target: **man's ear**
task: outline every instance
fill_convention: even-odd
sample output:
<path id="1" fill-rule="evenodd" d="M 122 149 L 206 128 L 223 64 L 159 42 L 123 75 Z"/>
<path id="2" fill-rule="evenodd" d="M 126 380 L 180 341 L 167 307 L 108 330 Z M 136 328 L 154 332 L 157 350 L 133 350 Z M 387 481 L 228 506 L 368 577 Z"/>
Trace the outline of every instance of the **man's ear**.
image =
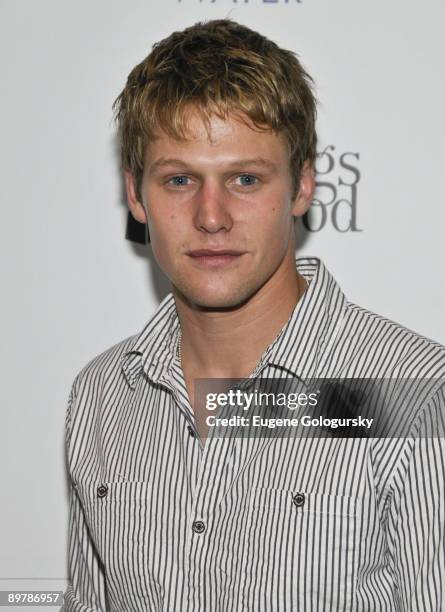
<path id="1" fill-rule="evenodd" d="M 125 186 L 126 187 L 127 203 L 130 211 L 135 220 L 146 225 L 147 221 L 147 217 L 145 209 L 142 203 L 139 199 L 137 194 L 136 183 L 133 173 L 129 170 L 124 170 Z"/>
<path id="2" fill-rule="evenodd" d="M 294 199 L 292 209 L 292 214 L 295 216 L 302 216 L 307 212 L 312 202 L 315 189 L 315 172 L 313 164 L 308 160 L 306 160 L 301 171 L 298 191 Z"/>

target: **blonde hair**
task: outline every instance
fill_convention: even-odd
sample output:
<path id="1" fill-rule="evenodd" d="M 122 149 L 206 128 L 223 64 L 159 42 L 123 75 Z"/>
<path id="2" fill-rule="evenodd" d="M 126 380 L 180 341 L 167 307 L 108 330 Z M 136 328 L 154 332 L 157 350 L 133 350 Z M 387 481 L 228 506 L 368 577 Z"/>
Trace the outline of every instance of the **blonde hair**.
<path id="1" fill-rule="evenodd" d="M 283 49 L 259 33 L 228 19 L 199 23 L 171 35 L 154 45 L 150 54 L 130 72 L 125 87 L 113 104 L 120 138 L 122 166 L 133 173 L 139 195 L 146 148 L 159 129 L 179 140 L 187 138 L 186 113 L 192 107 L 197 110 L 208 130 L 211 114 L 225 119 L 230 112 L 244 120 L 246 116 L 259 130 L 271 130 L 284 135 L 289 147 L 291 172 L 296 190 L 303 165 L 307 159 L 314 165 L 316 153 L 316 101 L 312 89 L 313 82 L 293 52 Z"/>

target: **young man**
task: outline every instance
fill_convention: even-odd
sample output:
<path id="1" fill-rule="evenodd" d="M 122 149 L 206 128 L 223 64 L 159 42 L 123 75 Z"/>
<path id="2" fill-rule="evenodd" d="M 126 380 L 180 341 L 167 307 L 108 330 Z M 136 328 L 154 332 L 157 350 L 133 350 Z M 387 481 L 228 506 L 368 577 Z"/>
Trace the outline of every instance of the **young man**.
<path id="1" fill-rule="evenodd" d="M 445 445 L 441 437 L 421 435 L 444 417 L 445 348 L 349 302 L 319 259 L 295 258 L 294 218 L 306 213 L 314 194 L 315 104 L 308 77 L 294 55 L 247 28 L 225 19 L 192 26 L 158 43 L 148 57 L 132 71 L 116 103 L 128 200 L 134 218 L 147 226 L 154 256 L 173 286 L 143 331 L 98 356 L 77 375 L 70 397 L 66 425 L 66 447 L 71 486 L 69 546 L 70 581 L 65 596 L 65 610 L 236 612 L 247 611 L 437 611 L 445 607 Z M 405 435 L 356 437 L 337 435 L 322 437 L 215 435 L 205 405 L 195 394 L 196 379 L 288 379 L 301 381 L 332 379 L 422 379 L 430 382 L 410 396 L 406 413 L 391 407 L 387 415 L 403 421 Z"/>

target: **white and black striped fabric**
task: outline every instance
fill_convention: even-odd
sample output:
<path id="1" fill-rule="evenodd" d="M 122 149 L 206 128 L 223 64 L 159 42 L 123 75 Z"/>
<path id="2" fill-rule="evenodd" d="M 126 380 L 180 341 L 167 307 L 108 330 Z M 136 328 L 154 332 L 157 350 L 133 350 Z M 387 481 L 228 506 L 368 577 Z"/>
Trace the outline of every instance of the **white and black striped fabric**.
<path id="1" fill-rule="evenodd" d="M 143 331 L 98 356 L 80 372 L 72 386 L 66 420 L 66 449 L 70 480 L 69 581 L 63 609 L 67 612 L 113 611 L 218 612 L 403 612 L 434 612 L 445 611 L 445 438 L 420 435 L 429 423 L 445 421 L 445 348 L 401 326 L 348 302 L 330 273 L 317 258 L 298 258 L 295 265 L 310 284 L 282 331 L 264 353 L 251 377 L 423 378 L 439 381 L 410 414 L 409 435 L 395 438 L 208 438 L 204 448 L 198 436 L 181 368 L 176 355 L 179 323 L 172 294 L 165 298 Z"/>

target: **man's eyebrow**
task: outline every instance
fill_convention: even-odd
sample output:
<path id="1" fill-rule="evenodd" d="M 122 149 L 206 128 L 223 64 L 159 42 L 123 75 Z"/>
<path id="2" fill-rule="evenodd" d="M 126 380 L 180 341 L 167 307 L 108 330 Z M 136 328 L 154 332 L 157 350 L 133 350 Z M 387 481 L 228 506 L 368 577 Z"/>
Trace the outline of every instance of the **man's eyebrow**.
<path id="1" fill-rule="evenodd" d="M 268 159 L 260 157 L 236 160 L 228 164 L 230 166 L 257 166 L 264 167 L 275 172 L 279 169 L 275 163 Z"/>
<path id="2" fill-rule="evenodd" d="M 149 168 L 152 172 L 152 170 L 156 170 L 165 166 L 176 165 L 174 166 L 188 167 L 188 164 L 184 161 L 179 159 L 169 158 L 162 158 L 162 157 L 157 160 L 149 165 Z"/>
<path id="3" fill-rule="evenodd" d="M 278 167 L 275 163 L 268 159 L 260 157 L 256 157 L 254 158 L 234 160 L 227 164 L 228 167 L 236 167 L 255 166 L 264 167 L 274 172 L 278 172 Z M 150 171 L 155 171 L 164 167 L 165 166 L 177 166 L 185 169 L 190 168 L 190 164 L 183 160 L 174 158 L 161 158 L 149 165 Z"/>

